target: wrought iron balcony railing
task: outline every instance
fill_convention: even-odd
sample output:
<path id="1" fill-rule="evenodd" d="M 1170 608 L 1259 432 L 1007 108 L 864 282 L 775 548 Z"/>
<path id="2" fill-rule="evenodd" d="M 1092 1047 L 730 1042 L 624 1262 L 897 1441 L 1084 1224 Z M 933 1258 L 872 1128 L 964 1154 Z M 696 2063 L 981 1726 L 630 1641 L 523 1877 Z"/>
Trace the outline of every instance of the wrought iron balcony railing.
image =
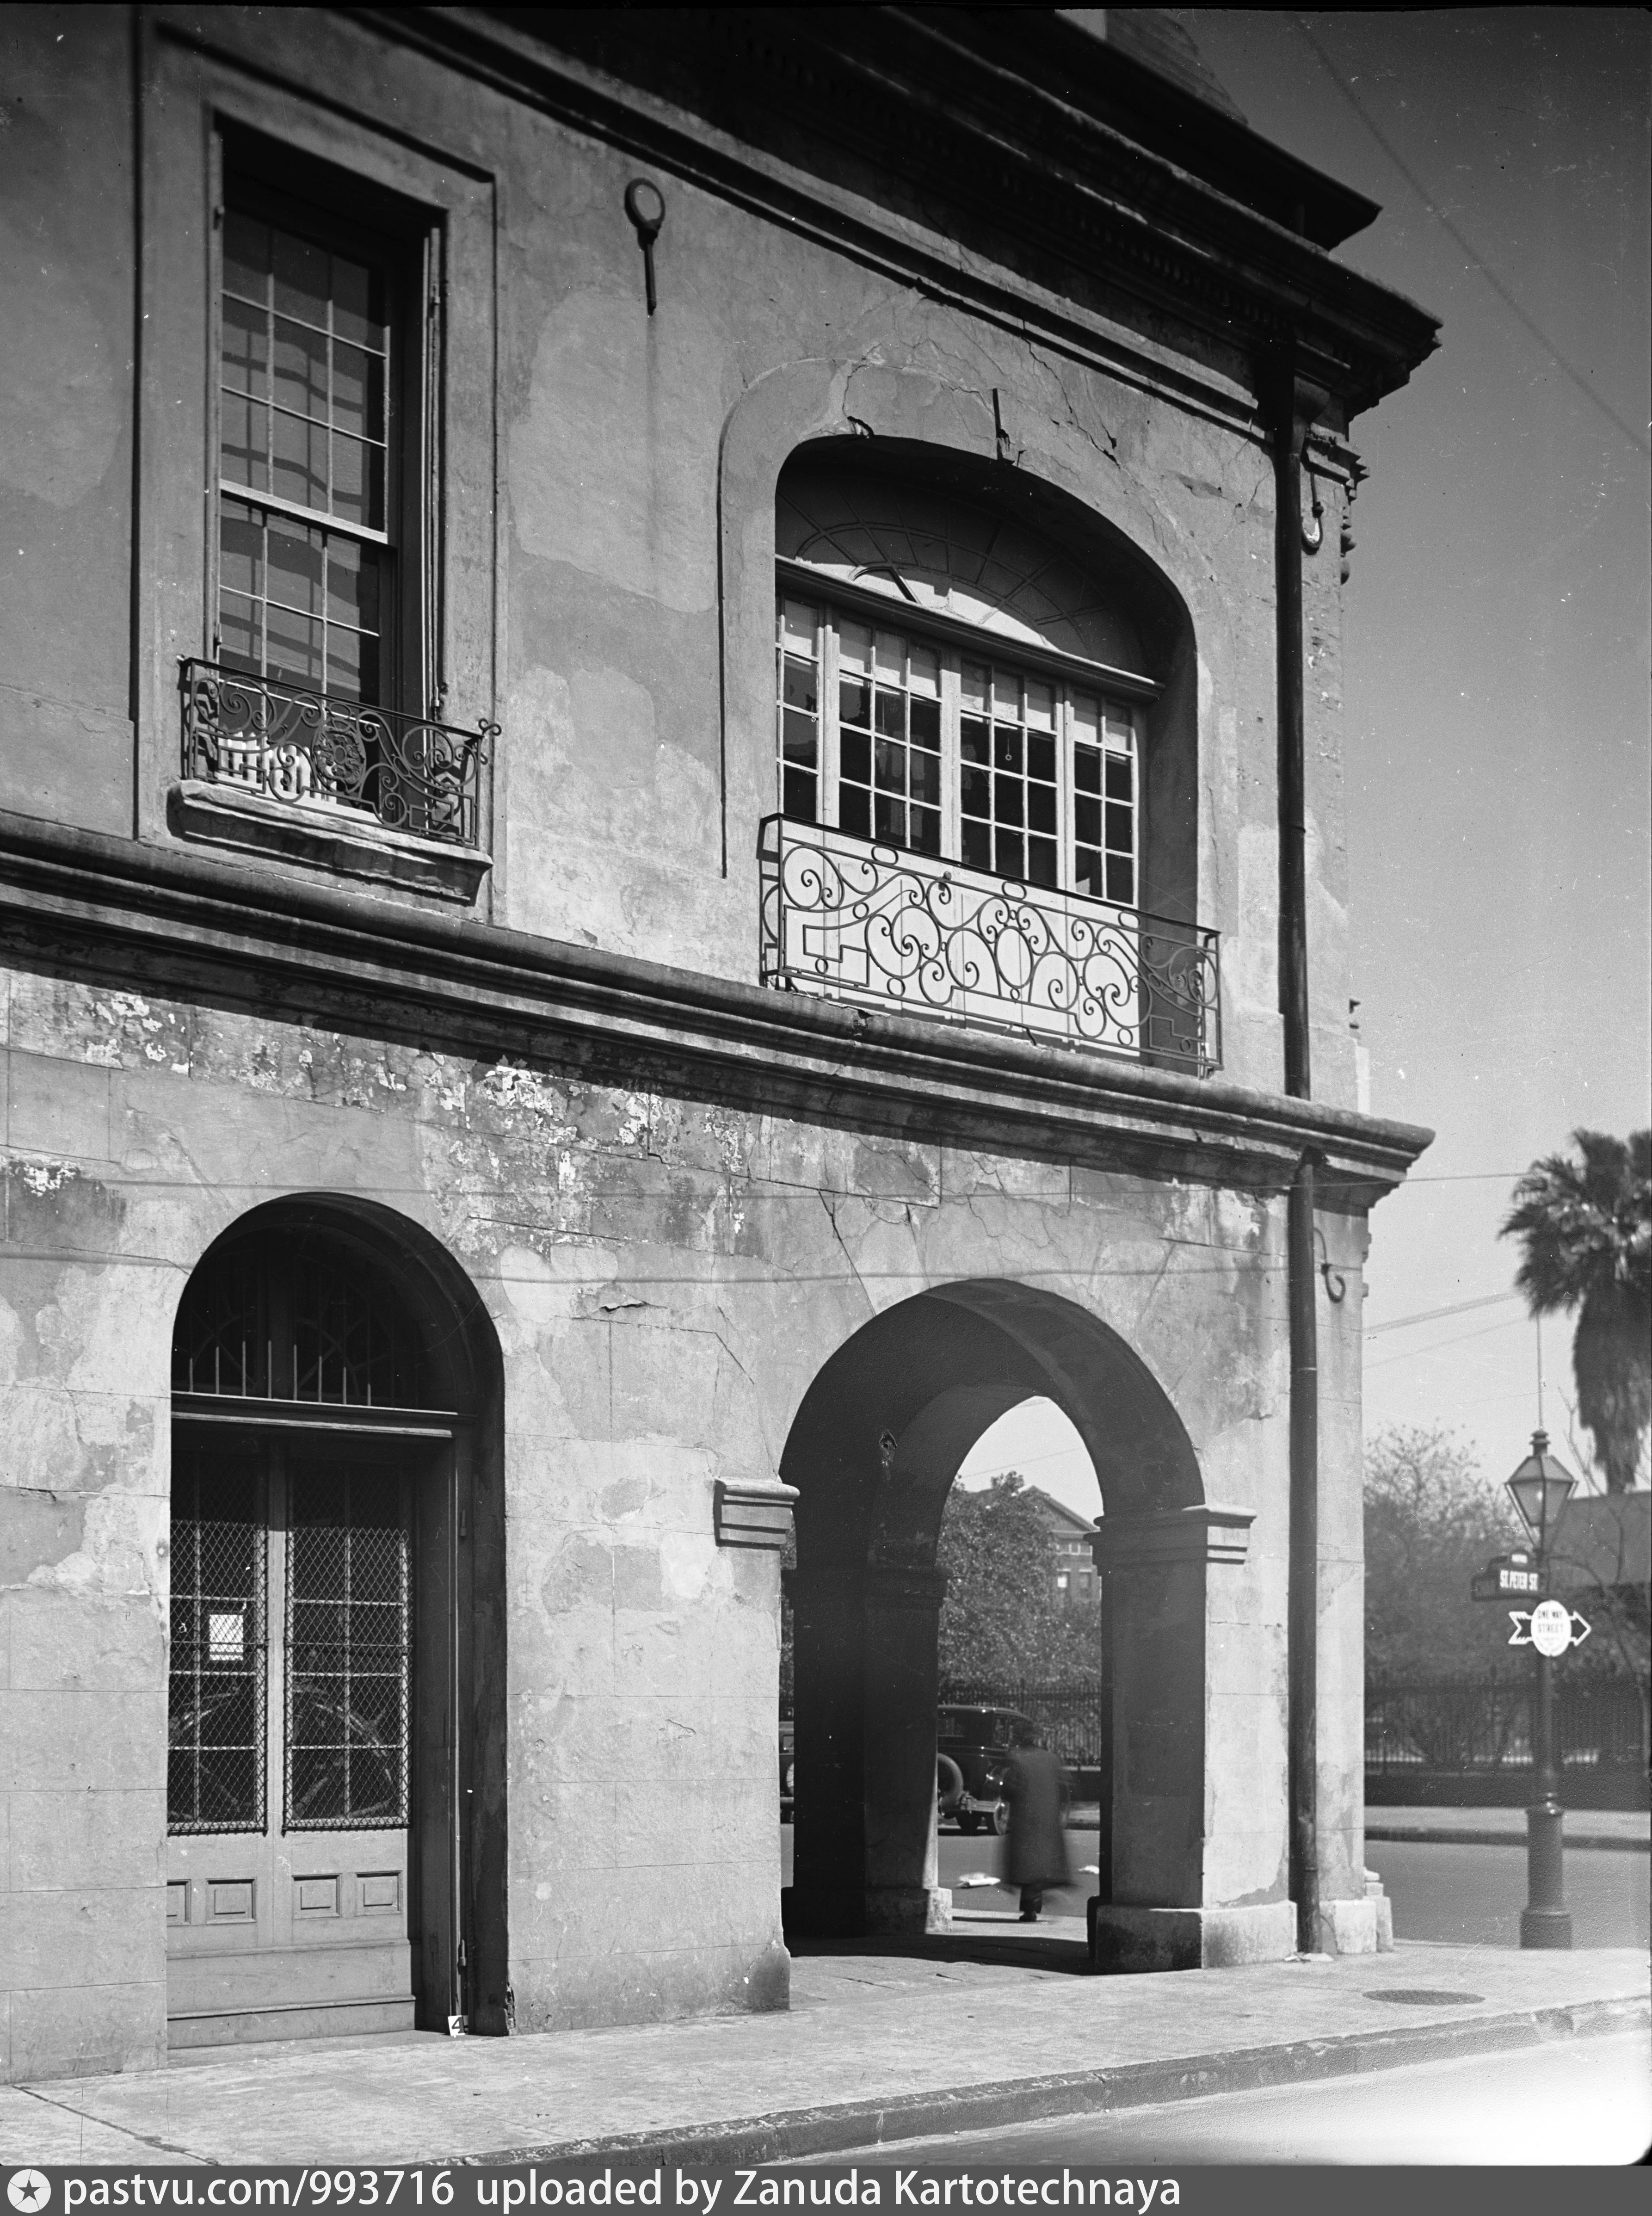
<path id="1" fill-rule="evenodd" d="M 333 807 L 356 810 L 391 830 L 474 849 L 478 844 L 480 777 L 488 747 L 501 728 L 488 722 L 469 732 L 431 720 L 299 688 L 189 659 L 181 666 L 183 775 L 297 807 Z"/>
<path id="2" fill-rule="evenodd" d="M 1220 1065 L 1218 933 L 1075 894 L 1023 885 L 983 871 L 869 842 L 838 830 L 772 816 L 761 825 L 761 977 L 765 984 L 1078 1044 L 1207 1075 Z"/>

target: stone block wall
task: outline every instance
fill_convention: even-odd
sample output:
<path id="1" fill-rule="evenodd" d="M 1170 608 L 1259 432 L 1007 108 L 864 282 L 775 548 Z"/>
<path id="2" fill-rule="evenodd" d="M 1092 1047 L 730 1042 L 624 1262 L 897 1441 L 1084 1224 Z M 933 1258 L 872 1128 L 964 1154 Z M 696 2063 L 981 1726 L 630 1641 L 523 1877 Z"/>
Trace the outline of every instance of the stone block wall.
<path id="1" fill-rule="evenodd" d="M 1240 1719 L 1213 1730 L 1206 1896 L 1277 1899 L 1282 1882 L 1282 1788 L 1273 1815 L 1257 1776 L 1282 1772 L 1286 1405 L 1280 1200 L 708 1104 L 691 1088 L 629 1092 L 563 1067 L 487 1060 L 13 971 L 7 983 L 11 1126 L 0 1319 L 3 1332 L 10 1881 L 24 1906 L 9 1923 L 12 2075 L 152 2064 L 162 2052 L 169 1357 L 173 1311 L 194 1261 L 248 1208 L 282 1193 L 365 1200 L 435 1236 L 461 1264 L 498 1333 L 505 1366 L 510 1961 L 519 2029 L 623 2020 L 783 2000 L 775 1733 L 779 1613 L 777 1557 L 715 1544 L 714 1484 L 772 1479 L 814 1375 L 863 1322 L 932 1285 L 966 1277 L 1021 1277 L 1097 1315 L 1130 1344 L 1170 1395 L 1195 1447 L 1207 1494 L 1255 1515 L 1250 1560 L 1211 1570 L 1213 1703 Z M 1243 1825 L 1229 1802 L 1241 1770 L 1250 1805 Z"/>

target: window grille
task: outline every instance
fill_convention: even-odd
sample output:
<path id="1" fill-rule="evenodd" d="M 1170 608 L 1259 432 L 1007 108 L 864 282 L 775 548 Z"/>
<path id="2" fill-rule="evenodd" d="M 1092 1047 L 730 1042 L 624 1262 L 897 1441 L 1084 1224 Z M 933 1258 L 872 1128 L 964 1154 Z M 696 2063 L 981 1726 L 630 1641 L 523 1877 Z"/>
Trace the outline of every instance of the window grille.
<path id="1" fill-rule="evenodd" d="M 322 1252 L 301 1255 L 298 1269 L 292 1355 L 292 1397 L 310 1400 L 337 1400 L 348 1404 L 416 1406 L 420 1399 L 416 1340 L 406 1319 L 377 1284 L 338 1253 Z"/>
<path id="2" fill-rule="evenodd" d="M 171 1633 L 169 1692 L 168 1825 L 173 1833 L 254 1831 L 265 1830 L 266 1541 L 260 1475 L 251 1463 L 193 1465 L 186 1459 L 174 1474 L 171 1552 Z"/>
<path id="3" fill-rule="evenodd" d="M 417 1329 L 376 1271 L 339 1242 L 314 1238 L 300 1241 L 242 1240 L 207 1257 L 193 1274 L 180 1308 L 173 1349 L 173 1390 L 197 1395 L 286 1399 L 357 1407 L 416 1407 L 422 1404 L 422 1368 Z"/>
<path id="4" fill-rule="evenodd" d="M 244 1243 L 212 1257 L 193 1273 L 178 1312 L 173 1346 L 173 1390 L 214 1394 L 261 1395 L 268 1392 L 267 1363 L 262 1359 L 267 1332 L 261 1298 L 261 1253 Z"/>
<path id="5" fill-rule="evenodd" d="M 408 1821 L 409 1560 L 402 1484 L 393 1474 L 332 1467 L 295 1474 L 292 1491 L 287 1577 L 286 1823 L 287 1830 L 396 1828 Z"/>

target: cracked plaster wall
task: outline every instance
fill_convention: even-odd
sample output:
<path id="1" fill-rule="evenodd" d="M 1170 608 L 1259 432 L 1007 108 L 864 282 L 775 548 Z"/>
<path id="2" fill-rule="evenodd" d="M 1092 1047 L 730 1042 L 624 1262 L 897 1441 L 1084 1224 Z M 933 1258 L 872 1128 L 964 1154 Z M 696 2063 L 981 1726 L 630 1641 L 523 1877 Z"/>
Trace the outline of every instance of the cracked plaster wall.
<path id="1" fill-rule="evenodd" d="M 0 1661 L 9 1915 L 0 1965 L 8 2074 L 138 2065 L 161 2053 L 168 1349 L 174 1306 L 193 1260 L 257 1201 L 299 1189 L 373 1196 L 441 1238 L 469 1269 L 505 1345 L 510 1528 L 511 1924 L 519 2023 L 597 2021 L 776 1997 L 772 1560 L 720 1554 L 709 1541 L 714 1478 L 772 1474 L 796 1402 L 823 1357 L 872 1313 L 928 1283 L 985 1271 L 1059 1283 L 1135 1345 L 1183 1414 L 1213 1497 L 1257 1508 L 1250 1561 L 1219 1589 L 1230 1610 L 1206 1810 L 1228 1898 L 1274 1882 L 1255 1779 L 1282 1771 L 1285 1346 L 1280 1210 L 1232 1195 L 771 1118 L 115 993 L 20 976 L 9 994 L 0 1374 L 4 1408 Z M 744 980 L 755 974 L 755 824 L 773 803 L 770 681 L 773 483 L 792 445 L 852 424 L 992 456 L 995 389 L 1016 465 L 1082 499 L 1159 563 L 1189 608 L 1198 649 L 1201 919 L 1222 929 L 1228 1074 L 1277 1086 L 1271 480 L 1261 448 L 1233 431 L 881 277 L 691 186 L 668 181 L 657 317 L 642 312 L 639 255 L 620 202 L 635 161 L 338 18 L 307 46 L 255 11 L 220 11 L 223 50 L 279 72 L 317 117 L 341 83 L 358 87 L 363 121 L 498 177 L 501 746 L 492 823 L 500 921 Z M 29 309 L 0 329 L 0 545 L 17 563 L 0 605 L 0 805 L 94 829 L 129 830 L 136 772 L 130 714 L 132 250 L 129 30 L 122 10 L 9 10 L 0 270 Z M 1325 552 L 1308 562 L 1311 951 L 1319 1091 L 1347 1102 L 1336 492 L 1326 486 Z M 1340 1560 L 1321 1668 L 1352 1697 L 1358 1407 L 1352 1301 L 1333 1320 Z M 1130 343 L 1243 394 L 1243 362 L 1144 313 Z M 1357 1802 L 1357 1741 L 1342 1718 L 1324 1782 L 1338 1808 Z M 169 723 L 143 759 L 173 774 Z"/>
<path id="2" fill-rule="evenodd" d="M 13 1884 L 40 1941 L 14 1942 L 14 1980 L 52 1963 L 62 1985 L 17 1987 L 11 2004 L 12 2073 L 153 2061 L 161 2032 L 169 1346 L 173 1312 L 190 1267 L 220 1231 L 279 1192 L 368 1197 L 431 1231 L 462 1261 L 497 1329 L 505 1362 L 511 1961 L 519 2028 L 634 2019 L 780 1996 L 774 1720 L 779 1604 L 775 1557 L 718 1549 L 711 1529 L 714 1480 L 772 1477 L 797 1406 L 823 1360 L 873 1315 L 931 1284 L 979 1274 L 1026 1278 L 1086 1306 L 1134 1346 L 1169 1393 L 1198 1451 L 1207 1496 L 1257 1511 L 1249 1562 L 1213 1573 L 1210 1635 L 1223 1649 L 1207 1696 L 1207 1891 L 1231 1899 L 1274 1887 L 1283 1834 L 1257 1782 L 1275 1774 L 1282 1811 L 1287 1363 L 1280 1204 L 1261 1197 L 715 1107 L 682 1093 L 628 1091 L 565 1069 L 501 1064 L 14 973 L 6 995 L 9 1169 L 0 1320 L 9 1548 L 4 1608 Z M 17 1846 L 49 1822 L 59 1841 L 49 1868 Z M 1347 1749 L 1336 1749 L 1327 1786 L 1348 1800 Z M 64 1988 L 97 1996 L 77 2018 Z"/>
<path id="3" fill-rule="evenodd" d="M 755 976 L 757 822 L 774 807 L 771 574 L 773 484 L 788 452 L 805 438 L 858 428 L 991 458 L 997 393 L 1007 468 L 1054 483 L 1115 526 L 1162 569 L 1189 609 L 1195 640 L 1201 832 L 1196 910 L 1224 934 L 1226 1070 L 1242 1082 L 1276 1090 L 1281 1068 L 1277 1003 L 1271 471 L 1257 440 L 1168 397 L 921 292 L 686 182 L 666 178 L 657 315 L 642 311 L 640 257 L 621 202 L 636 158 L 451 73 L 350 20 L 318 15 L 298 42 L 250 9 L 218 18 L 226 67 L 278 68 L 318 120 L 341 83 L 357 88 L 359 129 L 412 138 L 497 182 L 498 636 L 488 647 L 465 633 L 466 661 L 497 659 L 500 737 L 492 799 L 493 915 L 515 927 L 742 980 Z M 0 439 L 0 541 L 17 567 L 0 613 L 0 804 L 116 833 L 131 828 L 133 778 L 148 779 L 138 819 L 158 827 L 177 754 L 170 685 L 144 680 L 159 722 L 135 760 L 129 718 L 132 359 L 131 88 L 120 10 L 17 9 L 6 27 L 17 90 L 0 144 L 7 212 L 0 252 L 31 308 L 0 332 L 15 373 L 0 379 L 16 435 Z M 1326 480 L 1323 550 L 1308 558 L 1311 935 L 1318 1088 L 1351 1105 L 1341 774 L 1339 488 Z M 1247 364 L 1232 347 L 1120 298 L 1096 321 L 1139 361 L 1188 370 L 1244 409 Z M 147 120 L 156 134 L 194 129 L 183 99 Z M 481 486 L 450 489 L 470 545 Z M 961 247 L 973 274 L 1001 275 Z M 167 654 L 201 649 L 181 631 Z"/>

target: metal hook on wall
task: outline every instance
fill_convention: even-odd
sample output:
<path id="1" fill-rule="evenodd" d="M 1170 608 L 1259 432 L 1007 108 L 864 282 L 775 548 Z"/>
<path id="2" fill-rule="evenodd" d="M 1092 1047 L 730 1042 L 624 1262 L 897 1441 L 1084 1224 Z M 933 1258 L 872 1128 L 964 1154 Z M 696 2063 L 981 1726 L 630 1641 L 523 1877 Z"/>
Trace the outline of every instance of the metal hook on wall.
<path id="1" fill-rule="evenodd" d="M 662 194 L 650 180 L 638 178 L 629 182 L 623 195 L 623 209 L 636 232 L 644 257 L 647 312 L 652 317 L 658 305 L 653 249 L 664 222 L 665 204 Z"/>
<path id="2" fill-rule="evenodd" d="M 1346 1298 L 1347 1281 L 1345 1274 L 1334 1268 L 1329 1256 L 1328 1247 L 1323 1230 L 1317 1224 L 1314 1228 L 1314 1236 L 1323 1256 L 1317 1266 L 1324 1282 L 1328 1296 L 1334 1304 L 1339 1304 Z"/>
<path id="3" fill-rule="evenodd" d="M 1305 437 L 1301 456 L 1303 467 L 1307 475 L 1311 495 L 1311 520 L 1301 526 L 1301 541 L 1305 551 L 1317 554 L 1323 542 L 1323 506 L 1318 492 L 1318 481 L 1309 455 L 1307 440 Z"/>

